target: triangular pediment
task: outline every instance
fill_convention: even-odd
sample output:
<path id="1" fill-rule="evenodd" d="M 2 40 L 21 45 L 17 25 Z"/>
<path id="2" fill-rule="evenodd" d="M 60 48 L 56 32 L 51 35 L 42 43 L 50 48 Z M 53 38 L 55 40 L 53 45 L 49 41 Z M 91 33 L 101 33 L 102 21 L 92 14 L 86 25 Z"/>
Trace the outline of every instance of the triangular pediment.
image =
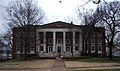
<path id="1" fill-rule="evenodd" d="M 42 28 L 79 28 L 79 26 L 77 25 L 72 24 L 74 23 L 70 23 L 59 21 L 55 22 L 54 22 L 43 25 L 39 26 Z"/>

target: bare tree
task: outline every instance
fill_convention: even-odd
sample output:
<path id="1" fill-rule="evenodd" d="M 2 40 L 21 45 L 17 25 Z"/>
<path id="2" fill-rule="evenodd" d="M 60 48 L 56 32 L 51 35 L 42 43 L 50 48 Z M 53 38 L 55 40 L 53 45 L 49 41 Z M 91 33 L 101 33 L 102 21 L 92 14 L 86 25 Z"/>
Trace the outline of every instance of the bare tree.
<path id="1" fill-rule="evenodd" d="M 104 23 L 104 26 L 106 30 L 106 38 L 109 48 L 110 52 L 109 53 L 110 59 L 113 59 L 112 52 L 112 48 L 114 44 L 114 39 L 116 35 L 116 34 L 120 32 L 120 2 L 118 1 L 113 1 L 115 2 L 111 2 L 103 5 L 104 4 L 100 5 L 99 10 L 102 16 L 102 18 L 101 18 Z"/>
<path id="2" fill-rule="evenodd" d="M 2 35 L 1 33 L 0 37 L 1 35 L 0 39 L 1 37 L 0 41 L 2 41 L 4 45 L 5 49 L 6 48 L 5 52 L 7 55 L 7 60 L 9 57 L 10 52 L 11 54 L 12 46 L 12 32 L 8 31 L 10 32 L 6 32 L 6 33 Z"/>
<path id="3" fill-rule="evenodd" d="M 7 23 L 5 23 L 6 26 L 11 29 L 11 28 L 20 26 L 31 25 L 35 25 L 41 23 L 44 16 L 44 13 L 41 8 L 38 8 L 36 3 L 32 0 L 17 0 L 10 2 L 10 4 L 8 6 L 4 7 L 6 12 L 4 16 L 4 17 L 7 21 Z"/>
<path id="4" fill-rule="evenodd" d="M 29 47 L 28 40 L 29 42 L 28 38 L 30 33 L 29 28 L 30 30 L 29 25 L 37 25 L 43 23 L 44 13 L 41 8 L 38 7 L 36 2 L 33 0 L 17 0 L 10 2 L 11 3 L 7 6 L 3 8 L 5 8 L 5 12 L 6 12 L 4 16 L 4 17 L 7 22 L 6 24 L 5 22 L 5 25 L 8 29 L 9 30 L 13 29 L 13 27 L 25 27 L 21 30 L 24 32 L 25 36 L 21 38 L 25 43 L 24 48 L 25 46 L 25 51 L 28 49 L 27 48 L 28 45 Z M 10 43 L 11 39 L 11 37 L 9 37 L 10 40 L 8 40 Z M 26 55 L 27 53 L 25 52 L 25 56 L 26 59 Z M 10 33 L 9 36 L 11 35 Z"/>
<path id="5" fill-rule="evenodd" d="M 88 48 L 88 44 L 87 44 L 91 38 L 88 36 L 92 36 L 90 35 L 94 32 L 92 32 L 95 28 L 96 22 L 97 24 L 100 20 L 101 21 L 102 16 L 98 8 L 95 10 L 95 11 L 91 9 L 90 10 L 80 11 L 78 8 L 78 17 L 82 18 L 82 24 L 83 22 L 85 26 L 86 25 L 84 29 L 83 35 L 84 33 L 85 37 L 82 39 L 84 39 L 83 42 L 85 42 L 85 48 L 83 49 L 85 49 L 83 54 L 89 52 L 88 50 L 90 50 L 90 48 Z"/>

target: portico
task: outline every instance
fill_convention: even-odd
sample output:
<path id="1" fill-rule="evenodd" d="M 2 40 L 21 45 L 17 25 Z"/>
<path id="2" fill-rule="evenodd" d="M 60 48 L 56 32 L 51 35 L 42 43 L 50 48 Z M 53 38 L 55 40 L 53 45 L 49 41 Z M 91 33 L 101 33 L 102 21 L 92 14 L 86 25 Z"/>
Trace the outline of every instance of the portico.
<path id="1" fill-rule="evenodd" d="M 65 28 L 61 29 L 62 28 L 56 29 L 46 28 L 48 29 L 37 29 L 37 38 L 35 39 L 39 40 L 37 42 L 37 47 L 39 55 L 40 55 L 44 56 L 43 55 L 47 57 L 50 55 L 48 54 L 52 54 L 49 56 L 55 57 L 53 56 L 57 56 L 58 53 L 60 53 L 64 56 L 71 57 L 72 53 L 73 54 L 76 56 L 75 54 L 79 55 L 81 50 L 80 49 L 82 48 L 82 44 L 80 44 L 80 40 L 81 42 L 82 40 L 81 36 L 80 38 L 81 34 L 81 30 L 79 29 L 80 30 L 76 29 L 71 29 L 67 28 L 69 29 Z M 45 35 L 42 35 L 43 34 Z M 78 39 L 75 39 L 76 38 Z"/>

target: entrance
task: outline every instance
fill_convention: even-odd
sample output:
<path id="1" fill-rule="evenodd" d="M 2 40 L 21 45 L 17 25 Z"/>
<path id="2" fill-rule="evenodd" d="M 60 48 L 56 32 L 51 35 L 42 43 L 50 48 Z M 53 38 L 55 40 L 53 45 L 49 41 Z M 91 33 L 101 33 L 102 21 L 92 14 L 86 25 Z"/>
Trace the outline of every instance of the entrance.
<path id="1" fill-rule="evenodd" d="M 58 46 L 57 48 L 57 52 L 60 53 L 61 53 L 61 46 Z"/>

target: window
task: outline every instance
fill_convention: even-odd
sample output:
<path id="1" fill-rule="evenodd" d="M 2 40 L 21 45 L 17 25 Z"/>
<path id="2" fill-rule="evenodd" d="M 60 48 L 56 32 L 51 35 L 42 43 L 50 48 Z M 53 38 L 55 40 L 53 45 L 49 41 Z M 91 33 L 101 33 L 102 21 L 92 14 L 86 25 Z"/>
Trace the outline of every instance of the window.
<path id="1" fill-rule="evenodd" d="M 35 43 L 35 39 L 33 38 L 30 39 L 30 44 L 34 44 Z"/>
<path id="2" fill-rule="evenodd" d="M 88 45 L 88 41 L 86 37 L 84 40 L 84 44 L 86 44 L 87 43 Z"/>
<path id="3" fill-rule="evenodd" d="M 66 52 L 71 52 L 71 47 L 69 46 L 66 47 Z"/>
<path id="4" fill-rule="evenodd" d="M 34 45 L 31 45 L 30 48 L 30 53 L 34 53 Z"/>
<path id="5" fill-rule="evenodd" d="M 100 37 L 98 40 L 99 45 L 100 44 L 102 43 L 102 39 Z"/>
<path id="6" fill-rule="evenodd" d="M 95 44 L 95 39 L 93 37 L 91 40 L 91 44 Z"/>
<path id="7" fill-rule="evenodd" d="M 102 34 L 100 33 L 98 33 L 98 37 L 102 37 Z"/>
<path id="8" fill-rule="evenodd" d="M 66 40 L 66 44 L 70 44 L 70 39 L 68 37 Z"/>
<path id="9" fill-rule="evenodd" d="M 87 45 L 84 45 L 83 50 L 85 52 L 87 48 Z"/>
<path id="10" fill-rule="evenodd" d="M 49 46 L 48 51 L 51 52 L 53 51 L 53 47 L 51 46 Z"/>
<path id="11" fill-rule="evenodd" d="M 52 38 L 49 38 L 48 42 L 50 43 L 48 44 L 52 44 L 53 40 L 52 42 Z"/>
<path id="12" fill-rule="evenodd" d="M 20 40 L 19 37 L 16 41 L 16 44 L 20 44 Z"/>
<path id="13" fill-rule="evenodd" d="M 75 51 L 78 51 L 79 49 L 79 47 L 78 43 L 75 47 Z"/>
<path id="14" fill-rule="evenodd" d="M 60 38 L 58 38 L 57 41 L 57 43 L 61 44 L 62 43 L 62 39 Z"/>
<path id="15" fill-rule="evenodd" d="M 75 43 L 79 43 L 79 38 L 75 38 Z"/>
<path id="16" fill-rule="evenodd" d="M 35 35 L 34 32 L 31 32 L 30 35 L 32 37 L 36 36 Z"/>
<path id="17" fill-rule="evenodd" d="M 18 44 L 16 47 L 16 52 L 19 53 L 20 53 L 20 46 Z"/>
<path id="18" fill-rule="evenodd" d="M 42 36 L 44 35 L 43 32 L 39 32 L 39 36 L 40 44 L 43 44 L 43 39 L 46 39 Z"/>
<path id="19" fill-rule="evenodd" d="M 40 50 L 43 51 L 43 46 L 40 46 Z"/>
<path id="20" fill-rule="evenodd" d="M 17 32 L 16 36 L 19 37 L 20 37 L 20 32 Z"/>
<path id="21" fill-rule="evenodd" d="M 95 50 L 95 46 L 93 44 L 91 47 L 91 51 L 94 52 Z"/>
<path id="22" fill-rule="evenodd" d="M 102 47 L 100 46 L 98 46 L 98 51 L 102 51 Z"/>
<path id="23" fill-rule="evenodd" d="M 91 33 L 91 36 L 94 37 L 95 37 L 95 32 Z"/>
<path id="24" fill-rule="evenodd" d="M 21 48 L 20 45 L 16 45 L 16 52 L 19 53 L 23 52 L 22 46 Z"/>

